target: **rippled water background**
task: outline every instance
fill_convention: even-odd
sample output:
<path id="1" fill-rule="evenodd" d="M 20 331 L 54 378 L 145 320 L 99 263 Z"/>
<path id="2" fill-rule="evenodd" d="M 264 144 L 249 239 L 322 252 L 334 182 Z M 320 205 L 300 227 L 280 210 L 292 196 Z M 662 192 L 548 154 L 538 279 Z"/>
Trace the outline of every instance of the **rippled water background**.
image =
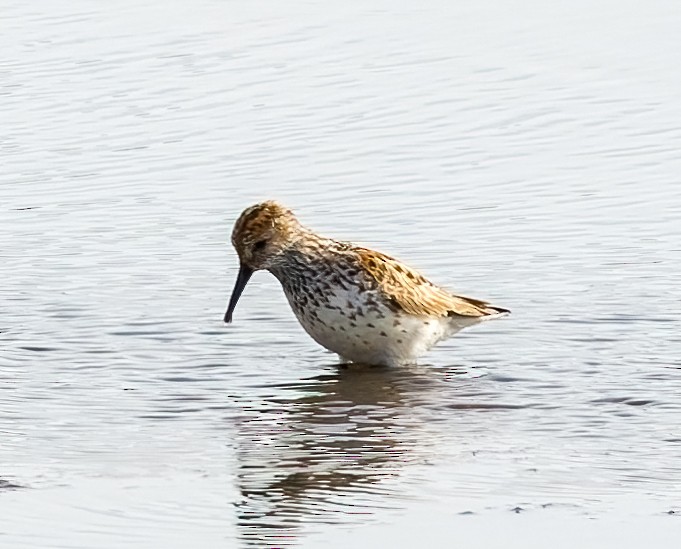
<path id="1" fill-rule="evenodd" d="M 0 546 L 4 548 L 375 547 L 458 546 L 471 547 L 677 547 L 681 539 L 681 339 L 680 325 L 681 147 L 681 8 L 677 2 L 470 2 L 215 2 L 1 2 L 0 145 Z M 343 370 L 298 327 L 273 277 L 254 276 L 230 327 L 221 322 L 237 263 L 227 239 L 240 209 L 262 198 L 277 198 L 294 207 L 304 222 L 329 235 L 362 242 L 403 258 L 441 284 L 513 309 L 512 317 L 470 330 L 433 350 L 418 368 Z"/>

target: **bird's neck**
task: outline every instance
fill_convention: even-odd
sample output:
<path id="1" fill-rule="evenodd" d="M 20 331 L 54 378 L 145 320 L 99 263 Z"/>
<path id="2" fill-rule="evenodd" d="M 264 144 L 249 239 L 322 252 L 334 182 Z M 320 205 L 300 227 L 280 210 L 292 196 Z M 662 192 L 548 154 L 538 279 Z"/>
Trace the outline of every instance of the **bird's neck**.
<path id="1" fill-rule="evenodd" d="M 311 232 L 307 232 L 292 240 L 290 244 L 278 257 L 276 262 L 268 269 L 282 284 L 286 288 L 287 284 L 308 283 L 322 278 L 329 269 L 331 259 L 340 253 L 343 245 L 335 240 L 324 237 Z"/>

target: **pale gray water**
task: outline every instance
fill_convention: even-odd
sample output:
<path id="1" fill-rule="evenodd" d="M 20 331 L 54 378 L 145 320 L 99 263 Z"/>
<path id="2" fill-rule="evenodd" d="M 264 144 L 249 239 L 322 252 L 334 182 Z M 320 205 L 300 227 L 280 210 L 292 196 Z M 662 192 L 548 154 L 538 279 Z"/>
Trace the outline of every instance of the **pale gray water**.
<path id="1" fill-rule="evenodd" d="M 681 163 L 681 8 L 677 2 L 466 3 L 434 2 L 95 2 L 0 2 L 0 280 L 0 548 L 381 547 L 451 546 L 474 547 L 678 547 L 681 537 L 681 316 L 680 309 Z M 514 310 L 512 317 L 472 329 L 435 349 L 418 368 L 342 370 L 299 329 L 274 278 L 255 276 L 228 327 L 221 320 L 237 267 L 227 239 L 240 209 L 261 198 L 277 198 L 294 207 L 303 221 L 329 235 L 362 242 L 400 257 L 443 285 Z"/>

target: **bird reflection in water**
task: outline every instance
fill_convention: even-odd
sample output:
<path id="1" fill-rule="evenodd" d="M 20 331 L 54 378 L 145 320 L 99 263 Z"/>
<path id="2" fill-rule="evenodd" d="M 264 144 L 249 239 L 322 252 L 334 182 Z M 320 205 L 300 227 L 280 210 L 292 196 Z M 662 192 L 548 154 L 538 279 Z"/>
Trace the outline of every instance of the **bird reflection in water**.
<path id="1" fill-rule="evenodd" d="M 415 400 L 428 399 L 427 393 L 442 382 L 442 376 L 433 376 L 428 366 L 395 368 L 356 366 L 335 367 L 326 373 L 295 383 L 266 388 L 277 396 L 267 396 L 246 408 L 247 415 L 238 427 L 238 480 L 241 499 L 237 506 L 240 537 L 248 547 L 280 547 L 294 545 L 302 524 L 351 522 L 359 515 L 371 515 L 371 508 L 391 506 L 391 480 L 410 464 L 423 462 L 429 449 L 423 423 L 414 412 Z"/>

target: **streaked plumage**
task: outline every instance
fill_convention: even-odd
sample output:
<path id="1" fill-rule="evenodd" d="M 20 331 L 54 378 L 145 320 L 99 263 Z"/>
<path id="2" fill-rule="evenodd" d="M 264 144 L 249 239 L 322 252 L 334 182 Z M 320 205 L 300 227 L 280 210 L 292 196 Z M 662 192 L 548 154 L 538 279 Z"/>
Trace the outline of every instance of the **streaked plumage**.
<path id="1" fill-rule="evenodd" d="M 395 259 L 379 252 L 320 236 L 300 224 L 292 211 L 272 200 L 246 208 L 236 222 L 232 234 L 232 241 L 240 260 L 239 274 L 225 317 L 225 322 L 231 322 L 233 311 L 244 287 L 255 270 L 268 269 L 281 283 L 288 301 L 302 326 L 315 341 L 348 361 L 390 365 L 414 362 L 434 344 L 473 324 L 510 312 L 473 298 L 455 295 L 433 284 L 417 272 Z"/>

